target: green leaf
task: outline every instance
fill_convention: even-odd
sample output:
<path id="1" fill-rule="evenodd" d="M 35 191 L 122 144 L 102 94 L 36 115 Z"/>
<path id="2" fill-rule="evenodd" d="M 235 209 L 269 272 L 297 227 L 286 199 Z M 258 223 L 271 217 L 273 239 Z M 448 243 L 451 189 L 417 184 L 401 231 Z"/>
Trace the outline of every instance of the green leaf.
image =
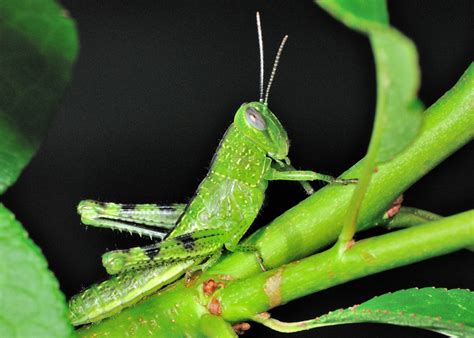
<path id="1" fill-rule="evenodd" d="M 377 83 L 377 98 L 376 111 L 370 143 L 363 164 L 358 183 L 352 197 L 337 244 L 342 254 L 355 233 L 358 214 L 376 166 L 392 159 L 414 141 L 421 127 L 422 121 L 422 105 L 417 96 L 420 79 L 417 50 L 411 40 L 389 25 L 387 8 L 385 0 L 324 0 L 318 1 L 319 5 L 348 26 L 367 34 L 371 43 L 375 59 Z"/>
<path id="2" fill-rule="evenodd" d="M 45 132 L 53 113 L 56 109 L 66 87 L 70 80 L 72 67 L 78 50 L 77 36 L 73 20 L 69 18 L 67 12 L 52 0 L 0 0 L 0 193 L 4 192 L 18 177 L 21 171 L 34 154 Z"/>
<path id="3" fill-rule="evenodd" d="M 388 14 L 385 1 L 377 0 L 320 0 L 316 2 L 328 12 L 348 26 L 350 28 L 366 32 L 372 27 L 388 26 Z"/>
<path id="4" fill-rule="evenodd" d="M 377 71 L 377 111 L 376 122 L 374 126 L 373 137 L 377 134 L 381 135 L 378 146 L 376 162 L 380 163 L 390 160 L 409 145 L 415 139 L 421 126 L 423 106 L 416 96 L 418 91 L 420 74 L 416 48 L 410 40 L 394 29 L 384 29 L 371 32 L 371 40 Z"/>
<path id="5" fill-rule="evenodd" d="M 11 212 L 0 203 L 0 333 L 0 337 L 68 337 L 74 335 L 72 328 L 67 319 L 65 298 L 59 289 L 57 281 L 47 267 L 47 263 L 40 250 L 32 241 Z"/>
<path id="6" fill-rule="evenodd" d="M 329 313 L 313 320 L 293 323 L 285 323 L 272 319 L 257 317 L 257 321 L 276 330 L 284 332 L 296 332 L 313 328 L 341 324 L 371 322 L 416 327 L 434 331 L 447 335 L 459 337 L 472 337 L 474 333 L 474 293 L 468 290 L 456 289 L 450 290 L 438 288 L 415 288 L 386 294 L 372 299 L 359 305 Z"/>
<path id="7" fill-rule="evenodd" d="M 343 310 L 336 311 L 319 318 L 319 323 L 344 323 L 371 322 L 386 323 L 417 327 L 457 336 L 466 336 L 474 333 L 474 293 L 468 290 L 457 289 L 451 290 L 436 288 L 428 288 L 418 289 L 414 288 L 386 294 L 372 299 L 360 305 Z"/>
<path id="8" fill-rule="evenodd" d="M 18 178 L 21 171 L 35 153 L 64 91 L 70 80 L 72 67 L 79 47 L 74 23 L 63 9 L 53 0 L 0 0 L 0 195 Z M 47 267 L 47 262 L 20 224 L 8 210 L 0 204 L 0 299 L 0 337 L 66 337 L 74 334 L 66 316 L 65 299 L 59 289 L 57 281 Z"/>
<path id="9" fill-rule="evenodd" d="M 378 138 L 377 151 L 377 162 L 381 163 L 389 160 L 402 150 L 414 140 L 421 126 L 422 118 L 422 106 L 417 98 L 417 92 L 420 80 L 420 73 L 416 48 L 410 40 L 398 31 L 389 25 L 386 4 L 384 0 L 318 0 L 318 4 L 349 27 L 366 33 L 371 41 L 377 70 L 377 114 L 372 141 L 377 134 Z"/>

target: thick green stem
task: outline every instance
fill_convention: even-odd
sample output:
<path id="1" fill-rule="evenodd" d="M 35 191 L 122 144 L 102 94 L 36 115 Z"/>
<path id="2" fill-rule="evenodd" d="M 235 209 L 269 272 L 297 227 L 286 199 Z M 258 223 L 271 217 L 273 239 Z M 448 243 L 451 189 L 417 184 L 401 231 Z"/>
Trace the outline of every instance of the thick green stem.
<path id="1" fill-rule="evenodd" d="M 339 255 L 336 247 L 294 263 L 245 279 L 230 283 L 215 295 L 219 299 L 224 319 L 231 321 L 247 320 L 256 314 L 304 296 L 354 279 L 455 251 L 473 244 L 474 240 L 474 210 L 415 227 L 401 230 L 388 234 L 360 241 L 346 251 L 343 255 Z"/>
<path id="2" fill-rule="evenodd" d="M 436 214 L 420 209 L 409 207 L 402 207 L 398 213 L 392 219 L 388 219 L 384 220 L 384 222 L 380 224 L 390 229 L 403 228 L 420 225 L 430 221 L 440 220 L 442 217 Z"/>
<path id="3" fill-rule="evenodd" d="M 471 65 L 457 84 L 431 107 L 427 110 L 422 130 L 416 140 L 393 160 L 379 167 L 372 179 L 359 213 L 358 228 L 363 229 L 373 225 L 380 219 L 388 207 L 399 195 L 443 160 L 469 141 L 474 136 L 474 66 Z M 182 281 L 123 312 L 88 329 L 79 330 L 82 336 L 129 335 L 138 336 L 153 333 L 164 335 L 179 329 L 181 333 L 199 330 L 199 318 L 208 313 L 207 298 L 201 298 L 202 281 L 221 274 L 234 279 L 245 278 L 261 271 L 253 253 L 235 253 L 229 255 L 205 273 L 193 287 L 185 288 Z M 266 227 L 252 236 L 249 241 L 257 244 L 267 267 L 275 267 L 309 255 L 334 242 L 337 238 L 341 229 L 344 215 L 355 187 L 331 185 L 319 191 L 283 214 Z M 444 235 L 435 238 L 423 230 L 426 226 L 419 226 L 391 234 L 388 240 L 375 238 L 358 243 L 342 257 L 339 267 L 351 265 L 358 260 L 377 258 L 372 266 L 359 263 L 358 269 L 349 275 L 339 269 L 334 281 L 331 274 L 324 275 L 317 286 L 296 278 L 297 289 L 293 291 L 281 287 L 283 299 L 290 299 L 364 275 L 456 250 L 465 245 L 452 238 L 458 236 L 459 241 L 469 238 L 464 227 L 440 227 L 436 233 Z M 248 318 L 268 308 L 268 298 L 265 306 L 255 299 L 255 305 L 247 293 L 258 286 L 241 281 L 232 286 L 232 292 L 221 293 L 221 302 L 225 307 L 225 318 Z M 358 177 L 362 164 L 358 163 L 344 174 L 345 178 Z M 312 265 L 299 272 L 307 278 L 313 279 L 312 272 L 318 265 Z M 317 264 L 328 265 L 324 258 L 333 258 L 329 251 L 317 256 Z M 384 250 L 401 252 L 394 262 L 390 261 L 390 255 L 384 255 Z M 239 293 L 243 294 L 241 307 L 236 301 Z M 422 250 L 425 245 L 436 253 Z M 401 250 L 401 244 L 412 245 Z M 378 260 L 379 254 L 388 260 Z M 252 278 L 260 281 L 260 275 Z M 376 256 L 365 255 L 366 251 Z M 417 237 L 420 230 L 422 237 Z M 470 235 L 472 241 L 472 226 Z"/>
<path id="4" fill-rule="evenodd" d="M 204 314 L 200 319 L 200 330 L 205 337 L 212 338 L 217 338 L 236 337 L 236 334 L 229 323 L 225 321 L 222 317 L 209 314 Z"/>
<path id="5" fill-rule="evenodd" d="M 474 135 L 474 64 L 471 64 L 456 85 L 425 112 L 424 123 L 419 135 L 411 145 L 391 161 L 378 167 L 372 179 L 359 213 L 358 229 L 364 229 L 377 223 L 390 205 L 397 197 L 447 157 L 472 139 Z M 277 218 L 268 226 L 254 234 L 249 241 L 255 242 L 261 253 L 267 267 L 274 267 L 309 255 L 334 242 L 340 233 L 347 207 L 350 201 L 354 187 L 350 185 L 346 186 L 330 185 L 320 190 Z M 210 273 L 229 274 L 239 279 L 259 272 L 260 268 L 256 262 L 253 254 L 243 253 L 235 253 L 227 257 L 211 269 Z M 344 178 L 359 177 L 363 160 L 344 173 Z"/>

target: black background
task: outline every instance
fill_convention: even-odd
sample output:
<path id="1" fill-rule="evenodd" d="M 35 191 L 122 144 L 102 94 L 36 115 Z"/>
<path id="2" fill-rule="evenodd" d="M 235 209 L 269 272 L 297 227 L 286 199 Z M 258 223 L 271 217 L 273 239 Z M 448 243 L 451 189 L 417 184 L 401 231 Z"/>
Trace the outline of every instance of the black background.
<path id="1" fill-rule="evenodd" d="M 81 1 L 63 0 L 63 4 L 77 21 L 81 43 L 81 49 L 72 84 L 39 152 L 18 181 L 2 199 L 17 216 L 43 251 L 68 297 L 106 275 L 100 263 L 100 255 L 107 250 L 145 243 L 127 235 L 82 226 L 75 211 L 76 203 L 85 198 L 132 203 L 154 202 L 165 203 L 187 201 L 205 174 L 214 150 L 240 103 L 258 99 L 258 54 L 254 13 L 259 9 L 262 15 L 267 76 L 280 40 L 285 33 L 290 35 L 270 98 L 270 106 L 285 126 L 292 140 L 291 159 L 296 166 L 337 175 L 363 156 L 369 139 L 375 102 L 375 75 L 370 47 L 366 37 L 348 29 L 309 1 Z M 407 1 L 389 2 L 391 23 L 414 40 L 419 50 L 422 73 L 421 99 L 429 106 L 457 81 L 473 56 L 473 1 Z M 367 300 L 375 295 L 404 288 L 431 286 L 454 288 L 473 288 L 474 280 L 472 254 L 464 251 L 354 281 L 296 301 L 272 311 L 274 317 L 286 320 L 300 320 Z M 406 192 L 404 203 L 447 215 L 473 208 L 473 148 L 464 147 Z M 415 329 L 367 324 L 324 328 L 292 336 L 351 337 L 436 337 L 434 333 Z M 256 221 L 255 228 L 263 225 L 305 197 L 298 184 L 279 182 L 270 185 L 265 209 Z M 255 324 L 247 336 L 281 336 Z"/>

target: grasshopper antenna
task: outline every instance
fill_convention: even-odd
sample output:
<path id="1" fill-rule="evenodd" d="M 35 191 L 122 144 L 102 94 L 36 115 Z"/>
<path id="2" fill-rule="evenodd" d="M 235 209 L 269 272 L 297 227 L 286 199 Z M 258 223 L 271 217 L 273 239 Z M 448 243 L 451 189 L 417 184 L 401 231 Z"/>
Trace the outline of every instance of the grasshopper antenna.
<path id="1" fill-rule="evenodd" d="M 263 103 L 264 87 L 264 57 L 263 42 L 263 38 L 261 26 L 260 16 L 259 12 L 256 12 L 256 18 L 258 37 L 259 48 L 260 60 L 260 96 L 259 101 Z"/>
<path id="2" fill-rule="evenodd" d="M 271 87 L 271 86 L 273 82 L 278 65 L 281 54 L 288 38 L 288 35 L 285 35 L 283 38 L 276 55 L 272 71 L 270 77 L 267 87 L 265 95 L 264 103 L 267 104 Z"/>

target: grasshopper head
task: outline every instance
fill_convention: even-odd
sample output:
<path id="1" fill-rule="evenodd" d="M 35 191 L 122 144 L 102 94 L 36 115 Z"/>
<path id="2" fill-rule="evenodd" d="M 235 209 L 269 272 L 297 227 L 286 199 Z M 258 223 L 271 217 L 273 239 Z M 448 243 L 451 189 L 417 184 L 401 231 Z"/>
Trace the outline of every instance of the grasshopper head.
<path id="1" fill-rule="evenodd" d="M 268 156 L 277 161 L 285 160 L 288 165 L 290 160 L 287 157 L 289 149 L 289 140 L 285 130 L 276 116 L 272 113 L 268 107 L 268 100 L 271 86 L 273 82 L 276 72 L 281 54 L 289 35 L 284 36 L 280 44 L 273 66 L 273 67 L 264 96 L 264 73 L 263 40 L 259 13 L 257 11 L 256 15 L 260 56 L 260 100 L 257 102 L 243 103 L 236 113 L 234 123 L 240 132 L 241 132 L 257 146 L 264 151 Z"/>
<path id="2" fill-rule="evenodd" d="M 234 123 L 239 130 L 256 145 L 267 153 L 269 157 L 278 160 L 282 160 L 287 157 L 289 149 L 289 142 L 287 134 L 280 122 L 277 118 L 264 103 L 258 102 L 243 103 L 235 115 Z"/>

